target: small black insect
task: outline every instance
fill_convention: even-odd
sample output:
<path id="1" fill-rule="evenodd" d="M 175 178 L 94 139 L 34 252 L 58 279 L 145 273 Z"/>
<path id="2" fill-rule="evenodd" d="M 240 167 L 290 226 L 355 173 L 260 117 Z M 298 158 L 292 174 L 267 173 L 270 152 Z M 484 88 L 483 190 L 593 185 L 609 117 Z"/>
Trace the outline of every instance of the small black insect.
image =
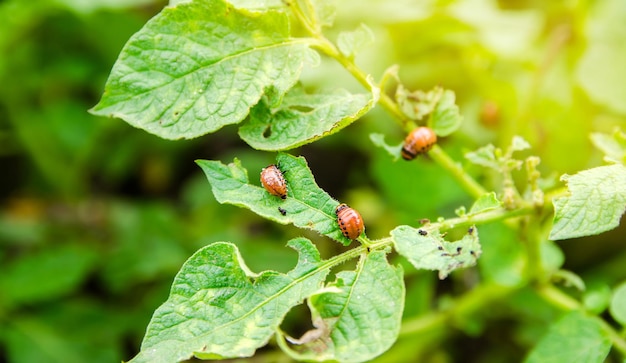
<path id="1" fill-rule="evenodd" d="M 472 235 L 474 231 L 474 227 L 470 227 L 468 230 L 468 234 Z"/>
<path id="2" fill-rule="evenodd" d="M 419 228 L 418 233 L 422 236 L 426 236 L 428 235 L 427 231 L 420 229 Z"/>
<path id="3" fill-rule="evenodd" d="M 278 207 L 278 211 L 279 211 L 281 215 L 286 216 L 287 212 L 286 210 L 280 207 Z"/>

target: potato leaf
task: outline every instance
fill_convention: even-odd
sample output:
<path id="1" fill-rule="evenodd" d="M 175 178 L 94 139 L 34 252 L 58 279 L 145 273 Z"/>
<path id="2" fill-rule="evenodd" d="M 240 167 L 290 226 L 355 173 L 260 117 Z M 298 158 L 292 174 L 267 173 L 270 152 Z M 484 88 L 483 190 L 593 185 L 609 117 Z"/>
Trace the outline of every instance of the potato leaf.
<path id="1" fill-rule="evenodd" d="M 217 130 L 226 125 L 241 122 L 268 88 L 279 94 L 285 94 L 296 82 L 306 61 L 316 62 L 318 55 L 309 49 L 305 41 L 290 38 L 288 16 L 280 11 L 255 12 L 244 9 L 237 9 L 222 0 L 184 2 L 166 8 L 149 22 L 127 42 L 113 68 L 101 100 L 90 112 L 94 114 L 121 118 L 130 124 L 167 139 L 194 138 Z"/>

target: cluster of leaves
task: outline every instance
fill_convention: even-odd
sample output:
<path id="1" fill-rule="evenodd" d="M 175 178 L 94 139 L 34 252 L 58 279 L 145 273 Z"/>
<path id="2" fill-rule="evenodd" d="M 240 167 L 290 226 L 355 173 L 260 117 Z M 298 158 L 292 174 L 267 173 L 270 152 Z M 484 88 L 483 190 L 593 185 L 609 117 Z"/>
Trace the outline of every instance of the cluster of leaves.
<path id="1" fill-rule="evenodd" d="M 397 89 L 395 102 L 385 95 L 371 78 L 355 67 L 352 60 L 359 47 L 372 35 L 362 24 L 355 32 L 339 34 L 337 48 L 321 34 L 322 27 L 333 23 L 327 6 L 303 1 L 263 7 L 215 0 L 197 0 L 168 6 L 129 40 L 113 68 L 101 101 L 91 111 L 96 114 L 114 116 L 163 138 L 195 138 L 230 124 L 241 123 L 238 135 L 252 147 L 261 150 L 288 150 L 336 133 L 368 112 L 375 104 L 383 104 L 409 128 L 424 117 L 439 136 L 447 136 L 459 128 L 461 120 L 454 93 L 437 87 L 432 92 L 408 91 L 400 85 Z M 542 209 L 545 198 L 539 184 L 538 157 L 526 158 L 529 198 L 519 194 L 511 174 L 525 163 L 512 157 L 531 146 L 518 136 L 505 154 L 493 144 L 466 155 L 469 161 L 503 174 L 501 200 L 477 186 L 470 187 L 478 199 L 468 212 L 458 210 L 460 223 L 444 220 L 418 228 L 398 225 L 387 238 L 375 241 L 360 237 L 361 246 L 323 261 L 309 239 L 299 238 L 287 243 L 300 253 L 298 265 L 286 274 L 268 271 L 256 275 L 245 266 L 234 243 L 212 243 L 191 257 L 176 277 L 169 299 L 155 312 L 135 362 L 184 360 L 192 356 L 208 359 L 250 356 L 276 333 L 280 347 L 295 358 L 309 360 L 367 361 L 387 350 L 398 336 L 405 292 L 401 268 L 389 264 L 385 258 L 391 245 L 416 268 L 438 270 L 442 279 L 455 269 L 474 265 L 481 252 L 477 228 L 470 223 L 498 213 Z M 288 195 L 286 201 L 273 197 L 249 181 L 247 173 L 238 160 L 228 166 L 216 161 L 197 161 L 207 176 L 217 201 L 241 206 L 273 221 L 312 230 L 348 246 L 351 242 L 341 235 L 333 211 L 339 203 L 318 187 L 304 159 L 279 153 L 277 163 L 287 173 Z M 626 205 L 626 167 L 618 163 L 561 178 L 568 183 L 570 194 L 554 199 L 555 217 L 550 236 L 552 240 L 596 234 L 616 227 Z M 308 94 L 297 83 L 304 66 L 319 64 L 319 55 L 312 47 L 340 62 L 369 90 L 369 94 L 353 94 L 344 90 Z M 580 326 L 596 335 L 579 335 L 582 342 L 598 342 L 594 360 L 605 357 L 612 343 L 602 335 L 602 326 L 580 314 L 570 315 L 558 322 L 528 357 L 528 361 L 544 359 L 572 326 Z M 308 298 L 314 328 L 298 339 L 286 337 L 279 327 L 287 312 Z M 324 283 L 331 268 L 360 255 L 356 270 L 338 273 L 335 282 Z M 458 224 L 471 224 L 465 236 L 454 242 L 444 240 L 440 228 L 449 229 Z M 295 39 L 291 34 L 288 8 L 313 37 Z M 383 134 L 372 134 L 371 139 L 397 159 L 401 146 L 385 145 Z M 444 163 L 446 154 L 436 147 L 434 158 Z M 613 142 L 596 141 L 618 154 Z M 529 243 L 529 256 L 538 248 L 537 241 Z"/>
<path id="2" fill-rule="evenodd" d="M 419 5 L 401 12 L 393 2 L 342 2 L 343 15 L 326 1 L 175 0 L 130 39 L 115 64 L 101 100 L 92 113 L 117 117 L 164 139 L 197 138 L 188 142 L 169 143 L 84 113 L 105 74 L 123 42 L 150 15 L 84 14 L 94 8 L 149 3 L 145 0 L 41 1 L 21 7 L 20 0 L 6 0 L 0 6 L 0 49 L 11 56 L 0 59 L 0 99 L 1 155 L 26 155 L 34 172 L 27 190 L 45 190 L 34 198 L 14 199 L 0 214 L 0 263 L 0 303 L 1 343 L 9 361 L 111 361 L 130 354 L 121 347 L 141 335 L 149 311 L 167 296 L 165 285 L 191 252 L 198 250 L 179 270 L 166 302 L 154 314 L 136 361 L 177 361 L 193 356 L 203 359 L 250 356 L 270 341 L 296 360 L 363 361 L 373 359 L 403 361 L 433 353 L 465 360 L 464 343 L 485 344 L 495 319 L 508 322 L 494 335 L 509 336 L 520 351 L 503 352 L 507 344 L 484 345 L 491 360 L 509 361 L 528 351 L 526 361 L 602 362 L 611 348 L 626 356 L 626 345 L 613 325 L 626 326 L 626 290 L 620 256 L 589 274 L 563 270 L 564 254 L 554 240 L 593 235 L 616 228 L 626 206 L 626 138 L 621 131 L 591 134 L 591 142 L 604 154 L 607 165 L 576 172 L 600 161 L 586 157 L 592 114 L 599 129 L 623 116 L 623 70 L 613 66 L 625 59 L 621 35 L 612 33 L 624 9 L 621 0 L 608 0 L 584 10 L 546 3 L 533 10 L 516 1 L 516 11 L 504 11 L 487 1 L 457 1 Z M 132 174 L 151 197 L 169 190 L 185 159 L 199 152 L 187 150 L 208 141 L 241 139 L 254 149 L 272 151 L 292 150 L 331 135 L 304 158 L 280 152 L 275 161 L 244 148 L 209 157 L 235 162 L 197 161 L 208 179 L 182 184 L 182 210 L 167 202 L 141 204 L 91 199 L 92 184 L 127 185 Z M 374 185 L 351 190 L 347 196 L 330 189 L 315 160 L 315 152 L 333 152 L 332 164 L 341 160 L 341 154 L 356 149 L 367 155 Z M 431 126 L 445 142 L 413 163 L 395 163 L 402 144 L 384 141 L 398 139 L 417 124 Z M 333 211 L 339 202 L 331 194 L 347 199 L 365 215 L 366 233 L 355 248 L 339 231 Z M 281 165 L 290 188 L 286 201 L 272 196 L 248 177 L 272 161 Z M 529 47 L 545 41 L 549 56 L 536 64 Z M 352 183 L 366 175 L 348 168 L 335 178 Z M 379 82 L 355 65 L 357 54 L 376 74 L 385 72 Z M 461 345 L 440 342 L 457 330 L 466 334 Z M 575 22 L 538 33 L 539 23 L 557 23 L 576 18 Z M 332 33 L 335 16 L 341 25 L 354 23 L 353 31 Z M 416 222 L 419 218 L 446 215 L 458 205 L 455 218 Z M 375 111 L 382 106 L 399 121 L 399 128 Z M 591 41 L 584 51 L 563 52 L 585 38 Z M 367 92 L 354 91 L 340 72 L 361 84 Z M 82 15 L 58 15 L 61 7 L 69 6 Z M 295 310 L 306 299 L 311 319 Z M 294 315 L 300 326 L 301 337 L 291 337 Z M 575 81 L 558 79 L 574 65 Z M 338 72 L 324 65 L 329 59 L 345 66 Z M 564 172 L 563 184 L 545 170 Z M 613 111 L 596 117 L 597 104 Z M 418 89 L 442 83 L 456 92 L 438 86 L 427 92 Z M 58 204 L 57 195 L 81 203 Z M 388 90 L 391 79 L 398 83 L 393 97 Z M 254 212 L 216 205 L 215 200 Z M 542 159 L 528 154 L 533 144 Z M 12 172 L 1 183 L 19 180 Z M 614 325 L 598 317 L 611 315 Z M 226 136 L 238 124 L 238 135 Z M 359 119 L 358 126 L 339 132 Z M 219 135 L 196 138 L 223 129 Z M 125 31 L 102 32 L 103 27 Z"/>

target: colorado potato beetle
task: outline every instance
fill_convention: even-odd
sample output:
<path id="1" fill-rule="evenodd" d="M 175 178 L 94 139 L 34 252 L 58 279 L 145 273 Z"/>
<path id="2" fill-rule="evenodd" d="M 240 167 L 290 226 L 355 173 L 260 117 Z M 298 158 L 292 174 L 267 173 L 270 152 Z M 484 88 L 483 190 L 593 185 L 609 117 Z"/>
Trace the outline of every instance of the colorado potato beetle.
<path id="1" fill-rule="evenodd" d="M 406 160 L 412 160 L 419 154 L 423 154 L 430 150 L 437 140 L 437 137 L 434 131 L 428 127 L 418 127 L 409 133 L 409 135 L 405 138 L 401 153 L 402 158 Z"/>
<path id="2" fill-rule="evenodd" d="M 262 169 L 260 176 L 260 180 L 264 188 L 271 194 L 279 197 L 286 200 L 287 194 L 287 185 L 282 172 L 276 165 L 271 165 L 267 167 Z"/>
<path id="3" fill-rule="evenodd" d="M 364 230 L 364 225 L 363 220 L 360 214 L 355 210 L 351 208 L 345 204 L 341 204 L 336 208 L 335 213 L 337 216 L 337 222 L 341 230 L 343 235 L 347 238 L 351 240 L 357 239 Z"/>

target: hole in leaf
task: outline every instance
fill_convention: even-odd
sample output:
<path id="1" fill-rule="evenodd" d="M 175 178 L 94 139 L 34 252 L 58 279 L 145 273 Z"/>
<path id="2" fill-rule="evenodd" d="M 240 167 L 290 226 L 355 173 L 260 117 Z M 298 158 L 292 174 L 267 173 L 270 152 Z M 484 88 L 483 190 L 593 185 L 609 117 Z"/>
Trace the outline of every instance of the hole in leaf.
<path id="1" fill-rule="evenodd" d="M 307 113 L 313 111 L 313 108 L 311 107 L 306 106 L 302 105 L 293 105 L 288 108 L 291 110 L 297 111 L 303 113 Z"/>
<path id="2" fill-rule="evenodd" d="M 271 124 L 268 124 L 262 134 L 264 138 L 269 138 L 271 136 L 272 132 L 271 128 Z"/>

